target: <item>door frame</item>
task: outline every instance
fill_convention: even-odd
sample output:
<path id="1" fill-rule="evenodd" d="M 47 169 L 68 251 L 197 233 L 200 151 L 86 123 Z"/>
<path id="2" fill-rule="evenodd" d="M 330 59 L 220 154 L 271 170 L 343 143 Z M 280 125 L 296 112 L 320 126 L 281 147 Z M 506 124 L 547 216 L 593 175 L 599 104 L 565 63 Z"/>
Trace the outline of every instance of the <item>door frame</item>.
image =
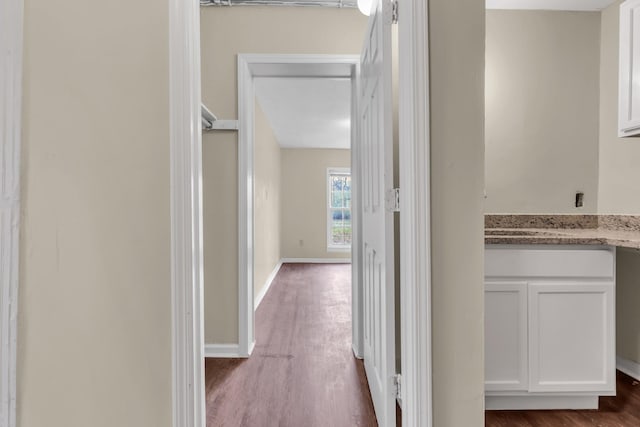
<path id="1" fill-rule="evenodd" d="M 203 244 L 201 89 L 200 52 L 200 8 L 198 0 L 169 0 L 169 48 L 170 194 L 171 247 L 172 375 L 172 426 L 177 427 L 202 427 L 206 425 L 204 374 Z"/>
<path id="2" fill-rule="evenodd" d="M 351 116 L 355 115 L 357 77 L 359 66 L 359 55 L 261 54 L 239 54 L 237 59 L 238 69 L 238 192 L 238 233 L 239 237 L 238 256 L 239 297 L 238 314 L 239 357 L 247 357 L 251 355 L 255 344 L 255 331 L 254 276 L 253 268 L 254 258 L 254 177 L 255 119 L 255 77 L 349 78 L 351 82 L 352 100 Z M 352 207 L 353 240 L 352 251 L 352 305 L 352 315 L 353 347 L 356 355 L 360 357 L 361 325 L 361 311 L 360 282 L 357 275 L 360 258 L 358 249 L 360 236 L 358 228 L 359 219 L 357 202 Z M 351 159 L 352 189 L 352 200 L 357 201 L 359 175 L 359 169 L 354 159 L 358 158 L 353 142 L 357 140 L 357 126 L 351 126 L 352 154 Z"/>
<path id="3" fill-rule="evenodd" d="M 399 133 L 400 203 L 400 236 L 401 324 L 401 362 L 402 370 L 401 393 L 403 406 L 402 427 L 431 427 L 433 423 L 432 390 L 432 310 L 431 287 L 431 226 L 430 133 L 429 56 L 429 0 L 398 0 L 399 88 Z"/>
<path id="4" fill-rule="evenodd" d="M 19 274 L 20 205 L 22 97 L 23 21 L 24 11 L 23 0 L 0 0 L 0 26 L 3 30 L 0 39 L 0 121 L 3 125 L 0 129 L 0 152 L 3 160 L 0 165 L 0 233 L 0 426 L 16 427 L 17 322 Z"/>

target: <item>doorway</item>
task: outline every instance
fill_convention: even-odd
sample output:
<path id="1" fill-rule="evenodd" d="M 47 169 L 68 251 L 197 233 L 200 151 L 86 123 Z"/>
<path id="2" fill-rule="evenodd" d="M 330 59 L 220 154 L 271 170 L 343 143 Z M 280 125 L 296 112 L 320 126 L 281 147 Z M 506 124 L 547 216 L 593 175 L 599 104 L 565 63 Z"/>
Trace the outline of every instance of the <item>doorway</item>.
<path id="1" fill-rule="evenodd" d="M 400 73 L 403 77 L 400 81 L 400 164 L 402 171 L 400 181 L 404 183 L 401 216 L 406 216 L 401 232 L 406 238 L 402 243 L 404 258 L 402 285 L 402 332 L 403 348 L 408 349 L 403 355 L 403 367 L 407 377 L 402 383 L 403 399 L 408 416 L 402 420 L 405 425 L 430 425 L 430 377 L 430 331 L 429 264 L 424 262 L 430 255 L 428 242 L 429 238 L 428 121 L 423 120 L 428 109 L 428 73 L 427 58 L 426 5 L 407 2 L 401 9 L 407 18 L 400 27 Z M 196 391 L 195 401 L 176 399 L 176 419 L 185 419 L 184 425 L 192 425 L 191 420 L 181 416 L 194 409 L 198 418 L 202 413 L 196 406 L 202 397 L 199 386 L 188 380 L 196 370 L 192 369 L 191 360 L 198 366 L 197 355 L 202 351 L 197 349 L 198 327 L 202 325 L 198 312 L 179 306 L 174 315 L 175 336 L 174 347 L 176 354 L 174 366 L 177 373 L 174 380 L 176 396 L 183 396 L 182 389 L 194 387 Z M 192 51 L 196 14 L 189 14 L 183 22 L 176 13 L 176 19 L 172 23 L 176 35 L 172 52 Z M 186 76 L 185 72 L 193 71 L 193 64 L 176 57 L 175 76 L 184 76 L 187 82 L 200 75 Z M 248 233 L 242 231 L 249 218 L 242 209 L 237 219 L 240 223 L 240 246 L 245 246 Z M 254 330 L 240 336 L 240 346 L 248 353 Z M 197 140 L 194 152 L 189 153 L 193 161 L 190 166 L 199 166 L 200 156 Z M 182 318 L 187 320 L 196 319 L 196 328 L 182 328 L 180 322 Z M 245 286 L 239 304 L 248 306 L 251 301 Z M 181 122 L 177 103 L 171 120 Z M 247 180 L 240 176 L 240 191 L 245 194 Z M 197 293 L 198 280 L 193 288 L 185 287 L 185 293 Z M 240 247 L 239 256 L 246 266 L 247 255 Z M 240 272 L 240 287 L 246 282 L 248 274 Z M 176 281 L 177 299 L 181 297 L 180 281 Z M 171 140 L 174 147 L 181 148 L 178 137 Z M 231 82 L 223 71 L 216 76 Z M 248 203 L 248 199 L 241 194 L 240 205 Z M 245 107 L 240 96 L 240 116 Z M 246 148 L 241 142 L 239 148 L 240 156 Z M 251 74 L 238 64 L 240 73 Z M 245 121 L 241 121 L 239 130 L 242 135 Z M 253 316 L 253 310 L 246 310 L 245 316 Z M 178 183 L 182 184 L 183 176 L 178 174 Z M 199 183 L 197 175 L 190 183 Z M 226 106 L 230 111 L 234 107 L 232 103 Z M 201 236 L 196 246 L 201 248 Z M 252 324 L 240 318 L 240 323 Z M 192 87 L 197 93 L 199 84 Z M 178 345 L 184 340 L 187 346 Z M 193 119 L 193 110 L 188 111 Z M 245 166 L 240 159 L 240 167 Z"/>
<path id="2" fill-rule="evenodd" d="M 352 234 L 351 183 L 351 78 L 260 77 L 256 78 L 254 162 L 253 184 L 254 230 L 254 309 L 258 308 L 283 263 L 350 263 Z"/>
<path id="3" fill-rule="evenodd" d="M 255 344 L 255 302 L 256 292 L 255 247 L 255 186 L 256 90 L 257 81 L 264 79 L 345 79 L 354 83 L 356 76 L 360 57 L 351 55 L 238 55 L 238 79 L 239 121 L 241 125 L 239 129 L 239 210 L 240 224 L 239 231 L 240 239 L 238 276 L 240 280 L 239 297 L 239 347 L 241 356 L 249 357 Z M 351 157 L 352 191 L 351 199 L 353 203 L 350 220 L 352 229 L 352 292 L 352 313 L 353 347 L 356 355 L 360 357 L 361 321 L 361 294 L 357 275 L 359 258 L 358 243 L 360 236 L 358 226 L 358 164 L 354 159 L 358 158 L 357 147 L 352 146 Z M 355 110 L 355 84 L 351 83 L 351 117 Z M 351 141 L 355 140 L 357 128 L 351 125 Z M 265 285 L 260 283 L 261 288 Z"/>

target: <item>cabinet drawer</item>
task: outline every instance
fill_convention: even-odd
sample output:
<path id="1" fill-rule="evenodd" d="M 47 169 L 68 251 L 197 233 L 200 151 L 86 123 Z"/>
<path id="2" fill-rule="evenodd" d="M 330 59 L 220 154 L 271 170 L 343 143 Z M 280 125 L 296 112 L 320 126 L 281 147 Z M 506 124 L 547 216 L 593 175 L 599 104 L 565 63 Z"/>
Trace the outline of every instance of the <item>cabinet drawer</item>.
<path id="1" fill-rule="evenodd" d="M 496 277 L 528 277 L 532 278 L 545 277 L 586 277 L 604 279 L 610 279 L 614 277 L 615 254 L 613 249 L 604 247 L 582 248 L 569 248 L 565 247 L 553 248 L 526 247 L 512 248 L 495 248 L 487 247 L 485 253 L 485 277 L 489 278 Z"/>

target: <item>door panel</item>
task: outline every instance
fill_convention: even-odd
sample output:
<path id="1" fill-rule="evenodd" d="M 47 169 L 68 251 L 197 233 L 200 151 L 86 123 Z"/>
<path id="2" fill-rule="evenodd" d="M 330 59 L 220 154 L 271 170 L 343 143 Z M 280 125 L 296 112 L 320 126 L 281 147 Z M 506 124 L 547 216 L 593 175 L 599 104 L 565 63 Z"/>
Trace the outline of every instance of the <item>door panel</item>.
<path id="1" fill-rule="evenodd" d="M 378 0 L 371 15 L 361 61 L 359 108 L 359 124 L 361 128 L 363 208 L 362 213 L 364 269 L 363 273 L 364 315 L 364 363 L 378 423 L 382 427 L 395 426 L 395 393 L 393 381 L 395 373 L 394 261 L 393 211 L 385 208 L 385 195 L 393 186 L 393 160 L 391 76 L 391 5 L 388 0 Z"/>
<path id="2" fill-rule="evenodd" d="M 610 283 L 577 282 L 573 283 L 561 282 L 542 282 L 529 284 L 530 383 L 530 391 L 535 392 L 611 392 L 615 390 L 615 345 L 614 285 Z"/>
<path id="3" fill-rule="evenodd" d="M 528 353 L 527 282 L 487 282 L 485 286 L 485 391 L 502 391 L 511 390 L 526 391 L 528 387 Z"/>

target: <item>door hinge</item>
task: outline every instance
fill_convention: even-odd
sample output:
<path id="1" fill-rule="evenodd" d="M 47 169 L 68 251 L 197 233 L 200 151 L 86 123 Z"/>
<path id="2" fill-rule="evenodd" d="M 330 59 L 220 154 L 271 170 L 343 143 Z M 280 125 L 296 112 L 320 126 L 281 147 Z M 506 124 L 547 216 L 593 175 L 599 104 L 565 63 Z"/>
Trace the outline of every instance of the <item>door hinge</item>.
<path id="1" fill-rule="evenodd" d="M 392 24 L 397 24 L 398 22 L 398 0 L 392 0 L 392 14 L 391 18 Z"/>
<path id="2" fill-rule="evenodd" d="M 401 374 L 396 374 L 393 378 L 394 393 L 397 401 L 400 402 L 402 401 L 401 388 Z"/>
<path id="3" fill-rule="evenodd" d="M 394 188 L 387 191 L 386 200 L 386 207 L 388 211 L 393 212 L 400 212 L 400 188 Z"/>

